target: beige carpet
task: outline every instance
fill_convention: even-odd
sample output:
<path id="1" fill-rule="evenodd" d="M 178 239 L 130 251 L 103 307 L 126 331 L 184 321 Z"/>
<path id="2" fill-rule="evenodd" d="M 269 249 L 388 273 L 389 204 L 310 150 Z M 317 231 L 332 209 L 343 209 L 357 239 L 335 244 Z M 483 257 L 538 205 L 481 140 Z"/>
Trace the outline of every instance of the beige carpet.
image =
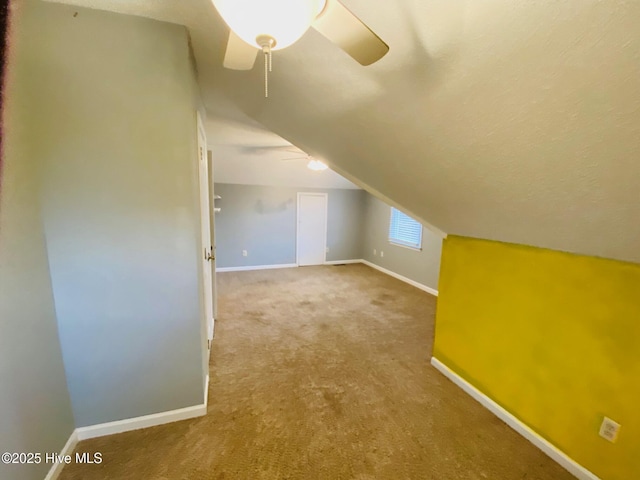
<path id="1" fill-rule="evenodd" d="M 206 417 L 82 442 L 77 451 L 101 452 L 105 461 L 100 465 L 68 465 L 60 479 L 227 479 L 307 479 L 558 480 L 574 478 L 433 369 L 430 365 L 436 298 L 363 265 L 348 265 L 219 274 L 219 317 L 212 355 L 208 413 Z"/>

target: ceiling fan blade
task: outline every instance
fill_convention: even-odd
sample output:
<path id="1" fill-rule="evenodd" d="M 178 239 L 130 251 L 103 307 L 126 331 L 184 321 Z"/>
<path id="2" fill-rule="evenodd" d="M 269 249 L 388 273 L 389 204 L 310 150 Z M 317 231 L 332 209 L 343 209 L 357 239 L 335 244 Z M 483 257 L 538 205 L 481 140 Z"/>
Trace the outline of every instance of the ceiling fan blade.
<path id="1" fill-rule="evenodd" d="M 265 154 L 278 151 L 283 152 L 288 152 L 296 154 L 304 155 L 305 153 L 298 148 L 292 145 L 266 145 L 260 146 L 257 145 L 253 146 L 245 146 L 241 147 L 244 153 L 253 154 Z"/>
<path id="2" fill-rule="evenodd" d="M 342 49 L 362 65 L 369 65 L 381 59 L 389 50 L 389 46 L 355 15 L 337 0 L 327 0 L 325 7 L 321 13 L 317 16 L 312 25 L 315 29 Z"/>
<path id="3" fill-rule="evenodd" d="M 259 50 L 245 42 L 232 31 L 230 29 L 226 51 L 223 64 L 225 68 L 236 70 L 251 70 L 255 62 Z"/>

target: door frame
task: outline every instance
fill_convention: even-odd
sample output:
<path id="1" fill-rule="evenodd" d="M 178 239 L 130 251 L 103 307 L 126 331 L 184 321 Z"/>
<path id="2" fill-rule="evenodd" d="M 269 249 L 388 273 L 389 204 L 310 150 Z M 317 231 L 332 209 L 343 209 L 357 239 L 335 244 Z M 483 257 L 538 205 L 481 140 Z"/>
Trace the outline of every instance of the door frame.
<path id="1" fill-rule="evenodd" d="M 216 211 L 215 202 L 215 189 L 213 165 L 213 151 L 208 149 L 207 152 L 208 167 L 209 187 L 210 226 L 212 250 L 211 273 L 212 278 L 213 298 L 212 297 L 213 306 L 212 310 L 213 316 L 212 324 L 208 333 L 209 340 L 213 340 L 215 325 L 215 320 L 218 316 L 217 309 L 217 292 L 216 265 L 217 261 L 216 252 L 215 227 L 215 215 Z"/>
<path id="2" fill-rule="evenodd" d="M 211 347 L 211 341 L 208 333 L 213 325 L 213 296 L 214 286 L 211 271 L 212 242 L 211 237 L 210 214 L 211 204 L 209 192 L 209 180 L 206 132 L 200 113 L 196 109 L 196 143 L 198 199 L 199 223 L 199 231 L 198 235 L 200 276 L 202 301 L 201 306 L 202 310 L 201 330 L 203 345 L 203 373 L 205 405 L 207 401 L 208 366 Z M 206 284 L 208 275 L 209 285 Z M 206 243 L 204 236 L 208 237 Z M 207 286 L 211 289 L 208 293 Z M 208 227 L 204 228 L 206 223 Z"/>
<path id="3" fill-rule="evenodd" d="M 297 192 L 296 217 L 296 265 L 300 266 L 299 255 L 300 250 L 299 245 L 299 235 L 300 213 L 300 206 L 301 196 L 307 195 L 310 196 L 319 196 L 324 197 L 325 202 L 324 203 L 325 207 L 324 216 L 325 221 L 324 224 L 324 239 L 323 260 L 322 264 L 326 264 L 328 223 L 328 193 L 316 192 Z"/>

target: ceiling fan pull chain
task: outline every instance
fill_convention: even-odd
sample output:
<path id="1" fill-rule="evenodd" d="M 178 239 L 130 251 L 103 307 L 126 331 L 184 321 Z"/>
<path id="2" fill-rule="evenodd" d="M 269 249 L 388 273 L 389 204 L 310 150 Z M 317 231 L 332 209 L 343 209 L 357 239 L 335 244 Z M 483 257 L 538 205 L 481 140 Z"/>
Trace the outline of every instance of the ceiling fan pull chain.
<path id="1" fill-rule="evenodd" d="M 272 48 L 276 43 L 274 38 L 270 36 L 266 35 L 259 35 L 256 39 L 256 43 L 261 46 L 264 56 L 265 85 L 265 98 L 269 97 L 268 96 L 268 74 L 272 69 Z"/>
<path id="2" fill-rule="evenodd" d="M 268 51 L 268 47 L 263 47 L 264 53 L 264 72 L 265 78 L 264 76 L 265 84 L 265 98 L 268 98 L 268 83 L 269 63 L 270 63 L 268 58 L 270 55 L 270 50 Z"/>

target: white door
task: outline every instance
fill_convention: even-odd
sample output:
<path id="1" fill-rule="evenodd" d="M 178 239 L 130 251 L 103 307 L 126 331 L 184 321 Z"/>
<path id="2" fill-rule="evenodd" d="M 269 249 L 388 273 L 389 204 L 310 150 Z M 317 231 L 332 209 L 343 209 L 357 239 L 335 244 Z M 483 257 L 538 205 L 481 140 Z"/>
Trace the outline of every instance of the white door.
<path id="1" fill-rule="evenodd" d="M 324 264 L 326 257 L 327 219 L 327 193 L 305 193 L 299 192 L 298 197 L 297 220 L 297 264 L 301 266 Z"/>
<path id="2" fill-rule="evenodd" d="M 201 225 L 201 246 L 203 278 L 204 306 L 207 336 L 209 339 L 213 330 L 213 289 L 211 267 L 211 263 L 213 259 L 213 250 L 211 238 L 210 223 L 210 209 L 209 186 L 208 164 L 206 142 L 206 135 L 199 112 L 197 114 L 198 146 L 200 203 Z"/>
<path id="3" fill-rule="evenodd" d="M 211 269 L 213 293 L 212 309 L 213 321 L 212 328 L 209 334 L 209 339 L 213 339 L 213 328 L 215 324 L 215 318 L 217 318 L 217 294 L 216 271 L 216 248 L 215 225 L 215 208 L 216 204 L 215 200 L 214 181 L 214 173 L 212 152 L 209 150 L 207 155 L 208 163 L 209 185 L 210 213 L 210 235 L 212 243 L 213 255 L 212 253 Z"/>

